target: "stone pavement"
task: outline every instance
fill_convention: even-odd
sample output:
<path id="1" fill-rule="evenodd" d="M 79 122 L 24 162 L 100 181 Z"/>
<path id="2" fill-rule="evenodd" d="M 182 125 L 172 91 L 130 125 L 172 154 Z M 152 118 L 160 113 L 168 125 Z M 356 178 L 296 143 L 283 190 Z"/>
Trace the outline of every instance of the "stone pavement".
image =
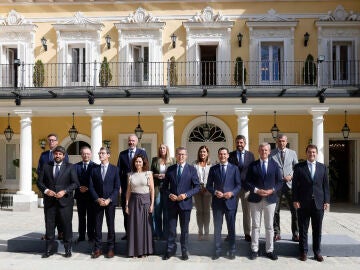
<path id="1" fill-rule="evenodd" d="M 296 257 L 280 255 L 278 261 L 272 261 L 263 256 L 254 261 L 249 260 L 245 250 L 239 250 L 236 259 L 230 262 L 225 256 L 216 261 L 211 260 L 213 241 L 198 241 L 195 211 L 192 211 L 190 227 L 190 246 L 192 246 L 189 260 L 185 262 L 181 261 L 178 256 L 162 262 L 161 256 L 156 255 L 141 259 L 126 258 L 122 255 L 118 255 L 111 259 L 101 257 L 95 260 L 90 258 L 88 253 L 74 251 L 72 258 L 68 259 L 61 257 L 62 247 L 60 247 L 59 253 L 47 259 L 41 259 L 41 252 L 26 253 L 8 252 L 7 241 L 11 239 L 33 233 L 40 235 L 44 233 L 44 224 L 43 209 L 40 208 L 32 212 L 14 212 L 4 209 L 0 210 L 0 270 L 23 269 L 35 269 L 39 270 L 46 269 L 62 269 L 67 266 L 71 269 L 114 269 L 118 268 L 135 270 L 154 267 L 158 270 L 167 269 L 176 270 L 185 267 L 191 269 L 207 270 L 223 268 L 228 269 L 271 269 L 275 268 L 306 269 L 358 269 L 360 265 L 360 256 L 355 256 L 350 251 L 348 255 L 334 256 L 325 256 L 325 261 L 320 263 L 309 258 L 306 262 L 299 261 Z M 323 228 L 324 239 L 330 239 L 334 236 L 342 236 L 353 241 L 360 241 L 360 206 L 344 204 L 340 205 L 332 205 L 331 212 L 325 213 Z M 286 210 L 281 210 L 281 228 L 283 238 L 289 238 L 291 234 L 290 227 L 290 212 Z M 238 212 L 236 223 L 237 241 L 243 244 L 239 245 L 239 249 L 247 248 L 241 240 L 243 235 L 242 228 L 242 213 Z M 116 217 L 116 223 L 117 239 L 123 235 L 123 222 L 121 210 L 117 208 Z M 74 211 L 73 225 L 74 231 L 77 231 L 77 212 Z M 335 244 L 334 248 L 341 252 L 341 247 Z M 360 250 L 360 244 L 354 247 L 354 251 Z M 226 234 L 226 225 L 224 224 L 223 233 Z M 261 233 L 265 232 L 262 226 Z M 74 239 L 78 235 L 74 233 Z M 210 231 L 214 231 L 211 226 Z"/>

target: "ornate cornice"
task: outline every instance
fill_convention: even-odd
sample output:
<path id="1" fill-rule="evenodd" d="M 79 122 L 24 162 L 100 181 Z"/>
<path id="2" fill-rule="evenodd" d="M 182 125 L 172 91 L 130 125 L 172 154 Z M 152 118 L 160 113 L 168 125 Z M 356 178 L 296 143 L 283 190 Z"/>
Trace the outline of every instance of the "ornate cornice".
<path id="1" fill-rule="evenodd" d="M 53 24 L 54 29 L 57 31 L 72 31 L 76 30 L 81 31 L 97 31 L 101 30 L 104 26 L 104 25 L 96 20 L 94 20 L 87 18 L 80 12 L 76 12 L 73 18 L 67 20 L 63 23 L 59 24 Z"/>

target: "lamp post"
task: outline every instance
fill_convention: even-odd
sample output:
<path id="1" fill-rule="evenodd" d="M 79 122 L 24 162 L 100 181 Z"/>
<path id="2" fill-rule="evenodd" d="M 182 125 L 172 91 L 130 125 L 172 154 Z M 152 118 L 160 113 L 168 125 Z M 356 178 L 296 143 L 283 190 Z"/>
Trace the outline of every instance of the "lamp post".
<path id="1" fill-rule="evenodd" d="M 343 127 L 341 131 L 342 131 L 343 137 L 344 139 L 348 139 L 349 138 L 350 130 L 349 126 L 347 124 L 347 112 L 345 109 L 345 122 Z"/>
<path id="2" fill-rule="evenodd" d="M 276 124 L 276 111 L 274 111 L 274 124 L 271 129 L 270 131 L 271 131 L 272 136 L 274 140 L 276 139 L 278 135 L 280 130 L 279 129 Z"/>
<path id="3" fill-rule="evenodd" d="M 78 131 L 74 125 L 74 111 L 72 114 L 73 119 L 73 123 L 71 128 L 70 128 L 68 132 L 69 136 L 73 142 L 76 140 L 78 133 Z"/>
<path id="4" fill-rule="evenodd" d="M 4 134 L 7 141 L 8 142 L 10 142 L 13 136 L 14 132 L 10 125 L 10 113 L 8 113 L 8 127 L 4 130 Z"/>
<path id="5" fill-rule="evenodd" d="M 142 140 L 142 136 L 144 132 L 145 131 L 141 128 L 140 121 L 140 112 L 138 112 L 138 124 L 134 131 L 140 142 L 141 138 Z"/>

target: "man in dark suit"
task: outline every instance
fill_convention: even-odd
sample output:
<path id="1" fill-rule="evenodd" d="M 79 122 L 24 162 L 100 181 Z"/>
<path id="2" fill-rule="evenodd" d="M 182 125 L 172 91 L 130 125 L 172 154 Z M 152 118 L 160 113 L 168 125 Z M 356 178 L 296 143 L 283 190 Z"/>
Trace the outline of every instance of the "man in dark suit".
<path id="1" fill-rule="evenodd" d="M 293 178 L 293 203 L 298 212 L 299 233 L 300 239 L 299 243 L 300 255 L 299 260 L 306 261 L 308 249 L 308 231 L 310 219 L 312 224 L 312 234 L 314 259 L 320 262 L 324 260 L 321 254 L 321 245 L 322 223 L 325 210 L 329 208 L 330 201 L 330 197 L 327 167 L 323 164 L 316 161 L 316 159 L 318 152 L 317 146 L 311 144 L 307 146 L 306 151 L 307 161 L 301 162 L 295 166 Z"/>
<path id="2" fill-rule="evenodd" d="M 271 151 L 270 157 L 279 165 L 282 174 L 282 178 L 283 184 L 281 189 L 278 195 L 279 199 L 276 206 L 274 217 L 274 241 L 281 240 L 280 231 L 280 216 L 281 198 L 284 194 L 287 203 L 291 212 L 291 219 L 292 241 L 299 242 L 299 233 L 297 215 L 297 210 L 293 207 L 292 192 L 292 183 L 293 171 L 294 167 L 298 162 L 297 155 L 295 151 L 290 149 L 286 147 L 288 142 L 287 137 L 283 134 L 279 134 L 277 138 L 277 148 Z"/>
<path id="3" fill-rule="evenodd" d="M 229 247 L 229 257 L 231 260 L 235 259 L 235 223 L 237 207 L 237 196 L 241 189 L 241 181 L 239 169 L 234 165 L 228 162 L 229 152 L 227 148 L 221 147 L 218 151 L 218 155 L 219 163 L 210 168 L 206 189 L 213 195 L 212 201 L 212 205 L 214 225 L 214 232 L 215 252 L 213 257 L 213 261 L 219 258 L 221 254 L 221 233 L 224 214 L 227 223 Z"/>
<path id="4" fill-rule="evenodd" d="M 265 142 L 260 144 L 258 150 L 260 158 L 249 165 L 246 180 L 246 184 L 250 192 L 248 199 L 251 213 L 252 223 L 251 259 L 253 260 L 258 257 L 261 220 L 262 212 L 264 212 L 264 218 L 266 241 L 266 256 L 272 260 L 277 260 L 278 258 L 274 252 L 273 229 L 273 220 L 276 203 L 278 199 L 277 192 L 282 188 L 282 176 L 279 167 L 275 161 L 269 158 L 270 151 L 270 147 L 269 143 Z"/>
<path id="5" fill-rule="evenodd" d="M 175 241 L 176 237 L 176 230 L 178 217 L 179 216 L 181 232 L 180 241 L 182 254 L 181 259 L 184 260 L 188 260 L 187 248 L 189 227 L 190 217 L 193 204 L 192 203 L 192 196 L 200 191 L 200 185 L 197 173 L 195 168 L 187 163 L 187 151 L 185 147 L 180 147 L 176 149 L 176 158 L 177 164 L 170 166 L 166 172 L 165 178 L 162 189 L 164 193 L 168 198 L 168 211 L 169 233 L 167 241 L 167 247 L 165 255 L 163 256 L 163 260 L 167 260 L 176 253 L 176 245 Z"/>
<path id="6" fill-rule="evenodd" d="M 126 233 L 127 227 L 127 222 L 128 216 L 126 212 L 126 195 L 128 180 L 128 173 L 131 172 L 131 161 L 135 155 L 143 155 L 147 160 L 147 155 L 145 150 L 138 148 L 137 149 L 138 139 L 135 134 L 131 134 L 128 138 L 128 146 L 129 148 L 121 152 L 120 152 L 117 165 L 119 169 L 120 178 L 121 186 L 121 205 L 124 218 L 124 227 Z M 127 239 L 127 234 L 120 239 L 124 240 Z"/>
<path id="7" fill-rule="evenodd" d="M 117 205 L 118 196 L 120 188 L 120 183 L 119 172 L 117 167 L 109 163 L 110 153 L 109 148 L 101 147 L 99 153 L 100 165 L 95 165 L 92 170 L 90 176 L 90 181 L 89 190 L 93 199 L 96 203 L 95 208 L 95 215 L 96 219 L 95 228 L 95 242 L 93 251 L 90 258 L 98 258 L 102 253 L 102 228 L 104 213 L 105 211 L 105 215 L 108 229 L 107 244 L 108 248 L 106 256 L 108 258 L 114 257 L 115 235 L 115 209 Z"/>
<path id="8" fill-rule="evenodd" d="M 79 236 L 76 242 L 84 241 L 86 230 L 87 232 L 88 240 L 92 242 L 95 237 L 95 216 L 94 209 L 95 205 L 93 200 L 90 195 L 89 188 L 90 174 L 92 169 L 95 165 L 95 163 L 91 161 L 92 154 L 91 149 L 87 146 L 83 146 L 80 150 L 82 161 L 75 164 L 75 166 L 78 177 L 80 183 L 80 187 L 75 190 L 75 198 L 77 203 L 78 217 L 78 230 Z"/>
<path id="9" fill-rule="evenodd" d="M 50 133 L 47 137 L 47 139 L 49 150 L 42 152 L 39 159 L 38 164 L 37 170 L 37 174 L 40 175 L 40 172 L 44 164 L 48 164 L 49 162 L 53 162 L 54 159 L 53 154 L 53 149 L 58 146 L 58 136 L 54 133 Z M 56 225 L 58 232 L 58 239 L 61 240 L 63 239 L 63 230 L 61 227 L 60 220 L 58 216 L 56 218 Z M 70 161 L 66 152 L 65 155 L 64 161 L 67 163 Z M 45 239 L 45 237 L 42 238 Z"/>
<path id="10" fill-rule="evenodd" d="M 242 135 L 238 135 L 235 140 L 236 150 L 229 154 L 229 162 L 237 166 L 240 172 L 241 180 L 241 189 L 237 197 L 237 206 L 239 199 L 241 199 L 241 203 L 243 215 L 243 228 L 246 242 L 251 242 L 251 235 L 250 237 L 251 229 L 251 220 L 249 204 L 247 199 L 250 193 L 249 191 L 245 189 L 245 180 L 248 168 L 248 167 L 255 159 L 253 153 L 249 151 L 245 150 L 246 142 L 246 137 Z"/>
<path id="11" fill-rule="evenodd" d="M 73 207 L 74 203 L 73 192 L 79 185 L 78 177 L 74 168 L 71 164 L 64 161 L 65 157 L 65 148 L 61 146 L 58 146 L 53 149 L 54 161 L 43 166 L 40 172 L 37 184 L 39 189 L 44 195 L 44 208 L 46 223 L 46 251 L 42 257 L 47 258 L 53 254 L 54 241 L 55 237 L 55 220 L 57 214 L 61 225 L 62 225 L 64 236 L 63 236 L 65 252 L 64 257 L 71 257 L 72 225 Z"/>

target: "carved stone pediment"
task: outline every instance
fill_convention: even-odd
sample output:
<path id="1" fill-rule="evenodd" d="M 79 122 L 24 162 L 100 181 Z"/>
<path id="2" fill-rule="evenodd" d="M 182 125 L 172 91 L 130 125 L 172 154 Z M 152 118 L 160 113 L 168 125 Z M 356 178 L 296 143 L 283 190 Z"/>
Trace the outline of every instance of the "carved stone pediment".
<path id="1" fill-rule="evenodd" d="M 11 10 L 8 14 L 8 16 L 2 19 L 1 25 L 19 25 L 26 24 L 27 22 L 22 15 L 15 11 L 16 10 Z"/>
<path id="2" fill-rule="evenodd" d="M 260 22 L 264 21 L 269 22 L 269 21 L 274 22 L 274 21 L 279 22 L 285 22 L 294 21 L 293 19 L 285 17 L 277 13 L 276 10 L 272 9 L 270 9 L 264 16 L 252 18 L 250 21 L 256 21 Z"/>
<path id="3" fill-rule="evenodd" d="M 101 30 L 104 25 L 98 21 L 85 17 L 82 12 L 76 12 L 73 17 L 60 24 L 53 24 L 55 30 L 60 31 L 58 30 L 67 31 L 72 31 L 76 30 L 87 31 L 96 31 Z"/>
<path id="4" fill-rule="evenodd" d="M 0 18 L 0 30 L 2 34 L 7 35 L 6 33 L 11 33 L 30 32 L 34 32 L 37 27 L 36 25 L 29 22 L 20 14 L 14 10 L 12 10 L 8 13 L 7 17 L 4 17 Z"/>
<path id="5" fill-rule="evenodd" d="M 215 22 L 228 21 L 228 19 L 220 14 L 220 12 L 219 11 L 216 15 L 214 11 L 211 7 L 206 7 L 199 13 L 198 11 L 190 20 L 189 18 L 189 22 Z"/>
<path id="6" fill-rule="evenodd" d="M 360 14 L 353 11 L 347 12 L 342 5 L 338 5 L 334 11 L 328 11 L 327 15 L 325 15 L 319 18 L 320 21 L 360 21 Z"/>
<path id="7" fill-rule="evenodd" d="M 140 7 L 134 12 L 120 22 L 125 23 L 146 23 L 155 22 L 159 22 L 159 19 L 154 17 L 144 9 Z"/>

